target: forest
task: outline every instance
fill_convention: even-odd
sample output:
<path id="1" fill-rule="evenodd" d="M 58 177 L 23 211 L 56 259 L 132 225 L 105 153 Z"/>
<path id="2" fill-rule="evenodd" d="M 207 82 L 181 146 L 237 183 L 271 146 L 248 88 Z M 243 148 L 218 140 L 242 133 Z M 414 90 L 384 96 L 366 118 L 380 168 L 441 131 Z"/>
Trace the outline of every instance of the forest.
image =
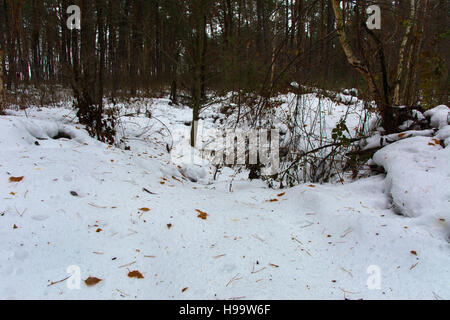
<path id="1" fill-rule="evenodd" d="M 431 299 L 450 300 L 449 276 L 450 208 L 450 110 L 449 106 L 450 34 L 450 2 L 446 0 L 0 0 L 0 237 L 0 299 L 157 299 L 178 300 Z"/>
<path id="2" fill-rule="evenodd" d="M 6 90 L 14 90 L 24 85 L 74 87 L 81 91 L 80 81 L 93 90 L 89 94 L 93 101 L 98 101 L 100 96 L 116 97 L 142 95 L 160 95 L 170 90 L 175 104 L 181 91 L 191 103 L 201 104 L 208 90 L 221 93 L 231 91 L 269 96 L 288 90 L 290 83 L 295 82 L 324 89 L 337 90 L 346 87 L 360 89 L 362 97 L 393 105 L 417 106 L 419 102 L 431 106 L 448 101 L 448 20 L 449 4 L 446 0 L 397 1 L 265 0 L 182 1 L 106 0 L 78 1 L 52 0 L 3 0 L 0 13 L 2 17 L 0 43 L 3 53 L 2 62 Z M 346 41 L 374 83 L 368 83 L 363 75 L 348 62 L 348 57 L 340 45 L 333 3 L 340 3 L 338 10 L 339 18 L 346 27 Z M 375 2 L 382 10 L 382 30 L 369 30 L 366 25 L 368 18 L 367 8 Z M 82 30 L 66 28 L 71 13 L 66 12 L 70 5 L 80 5 Z"/>

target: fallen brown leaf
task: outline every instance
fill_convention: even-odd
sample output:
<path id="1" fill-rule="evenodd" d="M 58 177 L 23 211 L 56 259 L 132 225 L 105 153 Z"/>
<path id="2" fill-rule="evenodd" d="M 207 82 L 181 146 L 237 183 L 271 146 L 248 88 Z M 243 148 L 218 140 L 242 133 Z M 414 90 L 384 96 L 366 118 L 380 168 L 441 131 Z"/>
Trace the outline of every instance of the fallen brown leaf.
<path id="1" fill-rule="evenodd" d="M 180 291 L 183 293 L 189 289 L 187 286 L 186 288 L 184 288 Z"/>
<path id="2" fill-rule="evenodd" d="M 132 271 L 128 273 L 128 277 L 133 278 L 143 279 L 144 277 L 139 271 L 135 270 L 136 271 Z"/>
<path id="3" fill-rule="evenodd" d="M 90 277 L 88 278 L 84 281 L 87 286 L 93 286 L 97 284 L 98 283 L 104 279 L 100 279 L 95 277 Z"/>
<path id="4" fill-rule="evenodd" d="M 202 211 L 198 209 L 194 210 L 200 214 L 197 217 L 201 219 L 206 220 L 208 216 L 208 214 L 207 213 Z"/>
<path id="5" fill-rule="evenodd" d="M 151 209 L 144 207 L 142 208 L 141 208 L 138 210 L 145 212 L 151 211 L 149 210 Z"/>
<path id="6" fill-rule="evenodd" d="M 24 178 L 24 176 L 20 176 L 22 177 L 10 177 L 9 180 L 11 182 L 21 182 Z"/>
<path id="7" fill-rule="evenodd" d="M 284 192 L 277 195 L 278 197 L 282 197 L 287 193 Z"/>

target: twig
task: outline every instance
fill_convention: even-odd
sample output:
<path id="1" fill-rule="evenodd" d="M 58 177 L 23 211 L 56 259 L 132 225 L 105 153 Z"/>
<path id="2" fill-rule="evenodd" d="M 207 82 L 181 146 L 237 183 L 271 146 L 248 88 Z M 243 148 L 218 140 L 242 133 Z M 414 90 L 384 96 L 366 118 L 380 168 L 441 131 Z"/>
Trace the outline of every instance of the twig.
<path id="1" fill-rule="evenodd" d="M 55 282 L 51 282 L 47 287 L 53 286 L 54 285 L 65 281 L 71 277 L 69 276 L 61 280 Z"/>
<path id="2" fill-rule="evenodd" d="M 251 236 L 254 237 L 256 239 L 261 240 L 259 241 L 264 242 L 264 240 L 260 238 L 257 234 L 255 234 Z"/>
<path id="3" fill-rule="evenodd" d="M 413 270 L 419 263 L 418 261 L 417 263 L 411 266 L 410 269 L 411 270 Z"/>
<path id="4" fill-rule="evenodd" d="M 93 203 L 88 203 L 90 206 L 101 209 L 105 209 L 109 207 L 105 207 L 97 205 Z"/>
<path id="5" fill-rule="evenodd" d="M 129 296 L 129 295 L 125 293 L 118 289 L 115 290 L 121 294 L 119 295 L 125 296 Z"/>
<path id="6" fill-rule="evenodd" d="M 432 292 L 436 300 L 445 300 L 443 298 L 439 296 L 433 291 L 434 292 Z"/>
<path id="7" fill-rule="evenodd" d="M 241 275 L 239 274 L 235 275 L 227 284 L 226 287 L 228 287 L 232 282 L 237 281 L 242 279 L 242 276 L 241 278 L 237 278 Z"/>
<path id="8" fill-rule="evenodd" d="M 343 235 L 341 235 L 341 238 L 343 238 L 347 236 L 349 234 L 354 231 L 352 228 L 348 228 L 350 229 L 347 229 Z"/>
<path id="9" fill-rule="evenodd" d="M 120 266 L 118 267 L 120 268 L 124 268 L 132 265 L 136 263 L 136 261 L 132 262 L 128 264 Z"/>
<path id="10" fill-rule="evenodd" d="M 262 271 L 266 269 L 266 267 L 264 267 L 259 270 L 256 270 L 255 272 L 255 263 L 253 263 L 251 274 L 255 274 Z"/>
<path id="11" fill-rule="evenodd" d="M 156 193 L 152 192 L 145 188 L 143 188 L 143 191 L 148 193 L 152 195 L 158 195 Z"/>
<path id="12" fill-rule="evenodd" d="M 353 274 L 349 271 L 342 267 L 340 267 L 342 271 L 346 272 L 347 273 L 353 278 Z"/>
<path id="13" fill-rule="evenodd" d="M 306 228 L 311 226 L 315 224 L 316 223 L 310 222 L 308 222 L 310 223 L 304 226 L 301 226 L 301 228 Z"/>

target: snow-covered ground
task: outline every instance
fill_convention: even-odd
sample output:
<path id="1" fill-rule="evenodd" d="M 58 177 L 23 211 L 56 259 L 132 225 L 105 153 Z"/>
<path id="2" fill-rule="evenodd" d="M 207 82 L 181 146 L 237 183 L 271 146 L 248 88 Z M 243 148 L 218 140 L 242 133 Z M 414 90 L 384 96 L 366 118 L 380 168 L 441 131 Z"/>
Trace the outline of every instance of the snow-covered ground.
<path id="1" fill-rule="evenodd" d="M 434 113 L 441 128 L 436 137 L 414 137 L 397 142 L 379 151 L 373 160 L 387 168 L 388 174 L 362 179 L 352 183 L 319 185 L 307 184 L 284 190 L 269 189 L 261 180 L 249 181 L 244 174 L 234 178 L 230 192 L 233 170 L 223 170 L 218 180 L 213 182 L 211 166 L 197 166 L 179 157 L 170 155 L 167 150 L 169 132 L 187 132 L 191 114 L 189 109 L 169 106 L 166 99 L 156 99 L 151 107 L 153 121 L 144 116 L 145 111 L 122 118 L 120 130 L 130 151 L 109 146 L 92 139 L 75 120 L 74 112 L 68 108 L 28 109 L 26 114 L 22 111 L 11 111 L 0 119 L 0 299 L 353 299 L 450 299 L 450 149 L 442 147 L 436 139 L 449 140 L 449 127 L 442 120 L 443 106 Z M 329 118 L 327 126 L 331 128 L 345 110 L 326 110 Z M 174 152 L 183 145 L 183 134 L 173 137 Z M 83 281 L 91 276 L 103 280 L 90 287 Z M 131 271 L 139 271 L 143 278 L 128 277 Z M 81 285 L 77 290 L 77 271 L 80 271 Z M 195 176 L 199 180 L 193 183 L 185 176 Z"/>

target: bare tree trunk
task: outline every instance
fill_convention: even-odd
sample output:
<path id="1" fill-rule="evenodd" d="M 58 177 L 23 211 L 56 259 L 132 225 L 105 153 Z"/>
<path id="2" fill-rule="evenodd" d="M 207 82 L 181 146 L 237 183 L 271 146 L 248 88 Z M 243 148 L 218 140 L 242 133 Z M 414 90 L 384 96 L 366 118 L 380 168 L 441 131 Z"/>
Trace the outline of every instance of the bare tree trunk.
<path id="1" fill-rule="evenodd" d="M 40 49 L 39 40 L 40 34 L 39 30 L 40 16 L 40 11 L 39 2 L 33 0 L 32 3 L 33 10 L 32 35 L 32 61 L 33 59 L 32 66 L 32 80 L 37 82 L 41 80 L 40 69 Z"/>
<path id="2" fill-rule="evenodd" d="M 60 53 L 60 75 L 62 83 L 65 85 L 67 84 L 67 80 L 65 71 L 69 62 L 69 43 L 68 28 L 66 27 L 66 23 L 68 16 L 66 11 L 68 6 L 67 4 L 67 0 L 62 0 L 60 10 L 61 10 L 60 15 L 61 40 Z"/>
<path id="3" fill-rule="evenodd" d="M 202 67 L 204 63 L 203 60 L 205 55 L 204 50 L 206 33 L 205 31 L 206 27 L 205 18 L 205 0 L 201 0 L 198 2 L 197 15 L 196 38 L 195 50 L 194 55 L 194 75 L 192 93 L 193 119 L 192 123 L 190 141 L 193 148 L 196 144 L 197 126 L 199 118 L 202 96 Z"/>
<path id="4" fill-rule="evenodd" d="M 4 81 L 3 80 L 3 59 L 4 55 L 3 50 L 0 50 L 0 110 L 2 106 L 4 92 L 3 85 Z"/>
<path id="5" fill-rule="evenodd" d="M 396 79 L 394 93 L 394 99 L 393 101 L 394 105 L 399 106 L 401 103 L 400 98 L 401 94 L 400 92 L 403 72 L 405 51 L 408 40 L 410 36 L 411 30 L 415 20 L 416 16 L 416 9 L 415 0 L 410 0 L 410 4 L 411 8 L 410 17 L 401 45 L 399 53 L 399 57 L 398 64 Z"/>
<path id="6" fill-rule="evenodd" d="M 130 93 L 132 97 L 136 95 L 138 83 L 141 78 L 141 73 L 140 71 L 142 55 L 142 22 L 143 18 L 142 13 L 143 8 L 141 0 L 136 0 L 133 2 L 132 25 L 131 56 L 130 67 L 130 76 L 129 74 L 131 88 Z"/>
<path id="7" fill-rule="evenodd" d="M 383 125 L 385 130 L 389 131 L 393 130 L 394 124 L 394 117 L 391 109 L 389 105 L 389 99 L 387 90 L 385 89 L 382 96 L 376 83 L 376 78 L 373 72 L 371 72 L 366 64 L 363 64 L 355 54 L 351 46 L 350 40 L 348 38 L 345 29 L 345 24 L 343 14 L 338 0 L 332 0 L 333 9 L 336 20 L 336 29 L 341 45 L 349 63 L 362 75 L 369 89 L 371 95 L 377 105 L 383 120 Z"/>
<path id="8" fill-rule="evenodd" d="M 416 87 L 417 75 L 417 69 L 418 59 L 421 52 L 424 40 L 424 25 L 428 11 L 429 0 L 424 0 L 423 7 L 419 10 L 420 7 L 416 8 L 417 23 L 416 24 L 413 33 L 417 39 L 417 46 L 415 46 L 415 51 L 412 47 L 408 59 L 406 63 L 406 70 L 408 70 L 408 75 L 405 81 L 405 85 L 403 95 L 403 103 L 409 105 L 416 103 L 415 98 Z"/>
<path id="9" fill-rule="evenodd" d="M 103 106 L 104 84 L 105 64 L 106 42 L 105 29 L 104 25 L 105 19 L 104 9 L 106 6 L 105 0 L 97 0 L 96 2 L 98 30 L 98 35 L 99 51 L 98 53 L 100 57 L 99 61 L 98 72 L 96 102 L 98 105 L 100 113 L 103 113 Z"/>
<path id="10" fill-rule="evenodd" d="M 276 44 L 274 43 L 272 43 L 271 63 L 272 65 L 271 69 L 270 82 L 271 86 L 273 86 L 273 82 L 275 73 L 276 63 L 275 58 Z M 278 10 L 278 2 L 276 2 L 275 13 L 274 12 L 275 18 L 274 16 L 275 21 L 274 30 L 274 34 L 278 33 L 277 32 L 278 26 L 278 21 L 276 18 L 276 17 Z M 275 42 L 276 37 L 274 37 L 274 41 L 273 42 Z"/>

